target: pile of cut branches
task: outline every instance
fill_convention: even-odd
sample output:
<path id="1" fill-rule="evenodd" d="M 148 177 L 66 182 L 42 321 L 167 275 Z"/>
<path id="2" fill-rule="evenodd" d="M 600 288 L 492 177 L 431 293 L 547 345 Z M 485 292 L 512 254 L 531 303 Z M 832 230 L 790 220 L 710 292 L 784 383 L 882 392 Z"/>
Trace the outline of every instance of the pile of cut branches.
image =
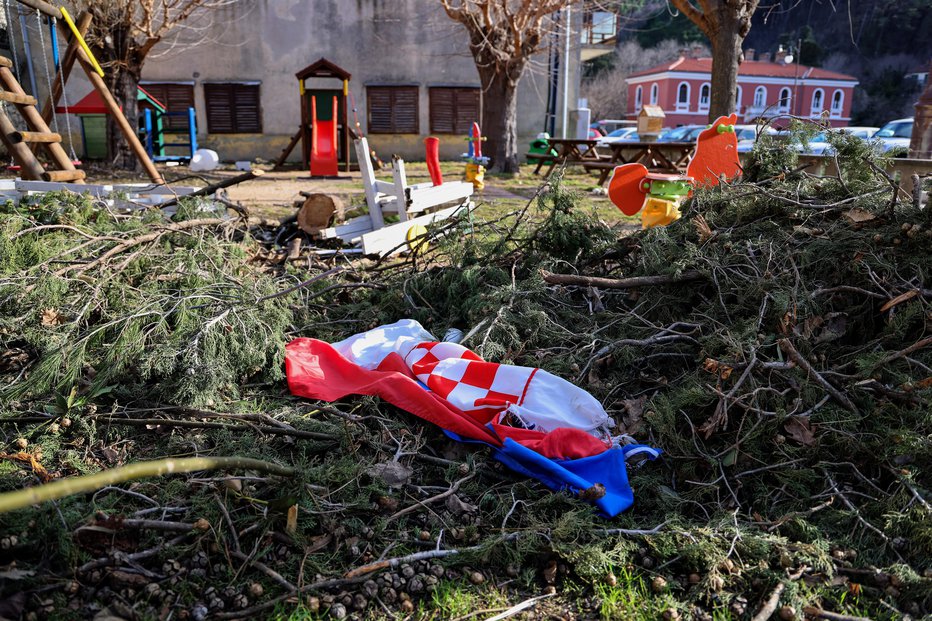
<path id="1" fill-rule="evenodd" d="M 446 223 L 443 238 L 423 255 L 376 262 L 276 251 L 252 222 L 204 213 L 204 203 L 185 203 L 173 221 L 158 214 L 118 216 L 74 195 L 49 195 L 38 205 L 7 205 L 0 220 L 0 369 L 5 407 L 1 487 L 8 490 L 147 460 L 199 457 L 240 470 L 140 480 L 1 515 L 2 598 L 23 615 L 65 609 L 87 617 L 105 608 L 120 616 L 250 617 L 283 606 L 341 618 L 419 612 L 452 619 L 480 608 L 504 610 L 547 589 L 557 595 L 536 605 L 607 618 L 825 618 L 900 618 L 932 611 L 932 403 L 931 213 L 900 193 L 870 149 L 843 135 L 832 138 L 841 174 L 819 178 L 798 167 L 794 154 L 762 139 L 742 181 L 694 195 L 674 225 L 621 236 L 554 179 L 521 211 L 484 224 Z M 368 397 L 325 406 L 291 398 L 282 381 L 283 345 L 296 335 L 332 340 L 408 316 L 438 335 L 453 326 L 468 334 L 465 344 L 490 360 L 542 367 L 584 386 L 617 418 L 619 431 L 665 450 L 664 461 L 632 470 L 637 502 L 630 512 L 608 523 L 570 495 L 553 494 L 496 466 L 481 450 L 465 450 L 418 420 Z"/>

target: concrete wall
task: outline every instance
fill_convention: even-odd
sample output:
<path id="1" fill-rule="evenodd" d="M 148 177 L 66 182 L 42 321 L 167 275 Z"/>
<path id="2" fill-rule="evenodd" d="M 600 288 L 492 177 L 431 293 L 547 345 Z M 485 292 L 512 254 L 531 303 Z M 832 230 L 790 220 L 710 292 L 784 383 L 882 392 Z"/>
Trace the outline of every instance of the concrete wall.
<path id="1" fill-rule="evenodd" d="M 200 141 L 204 147 L 216 149 L 223 160 L 265 158 L 273 161 L 300 125 L 300 103 L 295 73 L 323 56 L 352 74 L 350 86 L 365 131 L 366 85 L 416 84 L 419 88 L 420 135 L 371 135 L 370 142 L 384 158 L 395 152 L 408 159 L 423 159 L 423 139 L 429 132 L 428 88 L 432 86 L 479 86 L 478 74 L 468 49 L 465 28 L 449 20 L 436 0 L 249 0 L 214 11 L 202 18 L 196 40 L 160 56 L 150 57 L 144 68 L 144 81 L 194 81 Z M 207 135 L 203 84 L 212 81 L 260 81 L 263 134 Z M 546 103 L 546 55 L 541 56 L 519 85 L 519 144 L 525 144 L 543 128 Z M 441 135 L 441 158 L 457 157 L 466 146 L 459 137 Z M 571 62 L 570 107 L 576 105 L 579 62 Z M 290 160 L 300 160 L 300 148 L 296 148 Z"/>

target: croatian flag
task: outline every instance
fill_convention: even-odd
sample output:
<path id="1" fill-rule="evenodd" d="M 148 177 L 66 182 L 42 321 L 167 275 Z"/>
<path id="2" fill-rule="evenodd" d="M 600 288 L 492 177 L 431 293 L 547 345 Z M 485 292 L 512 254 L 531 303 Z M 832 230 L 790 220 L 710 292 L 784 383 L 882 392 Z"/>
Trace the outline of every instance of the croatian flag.
<path id="1" fill-rule="evenodd" d="M 612 517 L 632 506 L 634 496 L 627 479 L 625 459 L 639 453 L 653 460 L 661 454 L 657 449 L 635 444 L 623 445 L 610 431 L 615 424 L 598 401 L 586 391 L 541 369 L 488 362 L 459 344 L 439 341 L 415 320 L 403 320 L 356 335 L 334 344 L 308 338 L 297 338 L 286 346 L 286 373 L 290 391 L 298 396 L 332 402 L 353 394 L 378 396 L 405 411 L 437 425 L 457 441 L 484 443 L 492 448 L 493 456 L 511 469 L 537 479 L 551 489 L 580 494 L 595 503 L 606 516 Z"/>

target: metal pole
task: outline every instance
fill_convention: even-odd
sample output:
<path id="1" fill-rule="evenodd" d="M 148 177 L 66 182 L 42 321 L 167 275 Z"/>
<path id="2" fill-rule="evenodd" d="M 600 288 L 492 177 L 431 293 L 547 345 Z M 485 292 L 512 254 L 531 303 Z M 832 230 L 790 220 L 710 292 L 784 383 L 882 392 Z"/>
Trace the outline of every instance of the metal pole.
<path id="1" fill-rule="evenodd" d="M 563 102 L 562 119 L 561 138 L 567 139 L 568 111 L 569 89 L 569 59 L 570 47 L 571 25 L 571 7 L 567 6 L 565 10 L 565 33 L 563 79 Z"/>
<path id="2" fill-rule="evenodd" d="M 60 60 L 55 21 L 50 19 L 49 21 L 50 35 L 54 65 L 57 72 L 60 67 Z"/>
<path id="3" fill-rule="evenodd" d="M 796 61 L 794 68 L 794 82 L 793 97 L 794 101 L 793 103 L 794 115 L 799 116 L 798 91 L 797 87 L 798 73 L 800 64 L 801 46 L 801 39 L 798 39 Z"/>
<path id="4" fill-rule="evenodd" d="M 24 48 L 27 62 L 27 69 L 33 96 L 38 99 L 39 95 L 32 60 L 31 45 L 28 33 L 28 26 L 24 15 L 20 14 L 19 17 L 20 22 Z"/>

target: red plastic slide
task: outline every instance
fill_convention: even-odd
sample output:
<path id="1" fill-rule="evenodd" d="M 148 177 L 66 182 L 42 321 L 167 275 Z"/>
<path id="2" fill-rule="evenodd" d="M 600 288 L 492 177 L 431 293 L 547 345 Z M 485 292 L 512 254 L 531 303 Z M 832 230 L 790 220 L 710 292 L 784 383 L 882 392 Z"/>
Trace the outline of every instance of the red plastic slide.
<path id="1" fill-rule="evenodd" d="M 311 96 L 312 138 L 310 164 L 310 176 L 338 176 L 337 147 L 337 126 L 336 122 L 337 96 L 333 96 L 333 114 L 331 120 L 318 120 L 317 115 L 316 96 Z"/>

